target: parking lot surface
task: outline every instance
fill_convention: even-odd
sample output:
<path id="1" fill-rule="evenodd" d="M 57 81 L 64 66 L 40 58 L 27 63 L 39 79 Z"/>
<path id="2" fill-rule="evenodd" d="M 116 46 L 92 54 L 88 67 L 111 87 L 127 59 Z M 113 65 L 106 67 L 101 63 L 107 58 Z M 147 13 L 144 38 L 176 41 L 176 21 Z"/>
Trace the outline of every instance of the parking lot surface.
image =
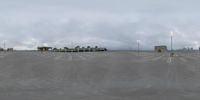
<path id="1" fill-rule="evenodd" d="M 185 53 L 177 52 L 174 57 L 170 57 L 168 53 L 142 52 L 138 53 L 129 51 L 116 51 L 114 52 L 93 52 L 71 53 L 42 52 L 0 52 L 0 100 L 200 100 L 200 53 Z"/>

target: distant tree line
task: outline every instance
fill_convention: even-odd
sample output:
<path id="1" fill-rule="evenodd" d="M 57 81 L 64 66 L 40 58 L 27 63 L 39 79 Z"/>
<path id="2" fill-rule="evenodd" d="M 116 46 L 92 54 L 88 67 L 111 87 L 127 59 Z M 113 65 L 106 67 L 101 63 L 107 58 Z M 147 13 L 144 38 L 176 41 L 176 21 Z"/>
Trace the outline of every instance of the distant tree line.
<path id="1" fill-rule="evenodd" d="M 46 51 L 61 52 L 94 52 L 107 51 L 107 48 L 99 48 L 98 46 L 92 47 L 89 46 L 85 47 L 76 46 L 75 48 L 67 48 L 69 47 L 59 48 L 48 47 L 42 46 L 44 47 L 38 47 L 38 51 Z"/>

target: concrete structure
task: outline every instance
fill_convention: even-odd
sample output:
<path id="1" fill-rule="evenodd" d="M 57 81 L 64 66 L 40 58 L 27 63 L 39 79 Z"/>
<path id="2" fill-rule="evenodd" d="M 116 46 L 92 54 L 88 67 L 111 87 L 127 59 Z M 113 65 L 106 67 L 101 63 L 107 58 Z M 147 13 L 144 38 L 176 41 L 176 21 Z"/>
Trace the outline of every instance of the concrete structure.
<path id="1" fill-rule="evenodd" d="M 52 49 L 52 47 L 38 47 L 38 51 L 48 51 Z"/>
<path id="2" fill-rule="evenodd" d="M 12 48 L 7 48 L 7 51 L 14 51 L 14 49 Z"/>
<path id="3" fill-rule="evenodd" d="M 155 51 L 159 53 L 164 52 L 168 51 L 167 50 L 167 46 L 163 45 L 159 45 L 161 46 L 155 46 Z"/>
<path id="4" fill-rule="evenodd" d="M 55 48 L 53 48 L 54 53 L 55 52 L 59 51 L 59 49 Z"/>

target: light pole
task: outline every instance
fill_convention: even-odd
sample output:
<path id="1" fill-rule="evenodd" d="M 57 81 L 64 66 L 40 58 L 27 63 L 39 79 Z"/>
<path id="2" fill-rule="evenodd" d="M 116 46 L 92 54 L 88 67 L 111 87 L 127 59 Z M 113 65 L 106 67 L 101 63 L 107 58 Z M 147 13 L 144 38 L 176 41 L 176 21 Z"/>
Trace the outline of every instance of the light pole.
<path id="1" fill-rule="evenodd" d="M 170 32 L 171 40 L 171 56 L 175 55 L 174 54 L 173 51 L 173 37 L 174 33 L 172 32 Z"/>
<path id="2" fill-rule="evenodd" d="M 5 50 L 6 48 L 6 44 L 7 40 L 3 40 L 3 45 Z"/>
<path id="3" fill-rule="evenodd" d="M 173 32 L 170 33 L 171 37 L 171 53 L 173 50 Z"/>
<path id="4" fill-rule="evenodd" d="M 137 42 L 138 48 L 138 56 L 140 52 L 140 42 L 142 41 L 138 40 L 135 42 Z"/>
<path id="5" fill-rule="evenodd" d="M 199 48 L 199 54 L 200 52 L 200 46 Z"/>

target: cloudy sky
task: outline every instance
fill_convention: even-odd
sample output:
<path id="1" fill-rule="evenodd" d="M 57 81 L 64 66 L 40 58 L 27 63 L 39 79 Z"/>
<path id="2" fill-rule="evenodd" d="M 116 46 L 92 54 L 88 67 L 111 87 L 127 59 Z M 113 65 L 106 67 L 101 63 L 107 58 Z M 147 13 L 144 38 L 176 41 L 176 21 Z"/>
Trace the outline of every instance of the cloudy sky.
<path id="1" fill-rule="evenodd" d="M 0 0 L 0 46 L 3 47 L 3 41 L 6 40 L 6 47 L 13 47 L 16 49 L 33 49 L 38 46 L 42 46 L 63 47 L 63 46 L 72 47 L 77 45 L 84 46 L 90 45 L 93 46 L 97 45 L 102 47 L 106 47 L 110 49 L 136 49 L 137 45 L 136 40 L 141 40 L 141 47 L 144 49 L 153 49 L 153 45 L 170 45 L 170 32 L 174 31 L 174 48 L 179 49 L 177 48 L 191 47 L 198 48 L 200 41 L 200 0 L 127 0 Z"/>

